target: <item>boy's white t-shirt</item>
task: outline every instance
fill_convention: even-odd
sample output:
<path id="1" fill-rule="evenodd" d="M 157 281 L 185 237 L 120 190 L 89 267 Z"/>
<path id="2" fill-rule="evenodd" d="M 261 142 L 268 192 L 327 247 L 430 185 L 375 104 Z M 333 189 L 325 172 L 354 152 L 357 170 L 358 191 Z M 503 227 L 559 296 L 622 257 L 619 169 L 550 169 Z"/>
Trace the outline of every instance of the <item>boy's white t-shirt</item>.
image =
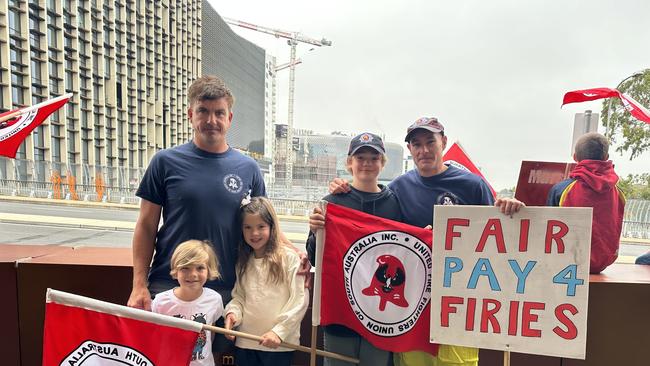
<path id="1" fill-rule="evenodd" d="M 221 296 L 214 290 L 208 288 L 204 288 L 200 297 L 193 301 L 189 302 L 181 300 L 174 295 L 173 289 L 157 294 L 152 302 L 152 311 L 158 313 L 194 321 L 205 324 L 211 325 L 223 315 L 223 305 Z M 206 365 L 213 366 L 214 362 L 212 351 L 212 333 L 208 331 L 202 331 L 192 352 L 191 366 L 202 366 Z"/>

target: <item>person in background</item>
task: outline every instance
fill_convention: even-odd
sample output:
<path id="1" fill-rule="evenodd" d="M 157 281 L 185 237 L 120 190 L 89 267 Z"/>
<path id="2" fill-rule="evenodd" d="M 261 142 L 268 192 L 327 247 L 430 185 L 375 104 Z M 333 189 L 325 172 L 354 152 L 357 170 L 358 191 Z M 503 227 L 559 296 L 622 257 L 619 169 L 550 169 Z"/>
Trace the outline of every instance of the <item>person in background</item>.
<path id="1" fill-rule="evenodd" d="M 560 182 L 553 186 L 548 194 L 547 206 L 573 207 L 593 207 L 590 273 L 600 273 L 617 259 L 625 205 L 625 197 L 616 185 L 619 179 L 614 170 L 614 166 L 609 157 L 608 151 L 609 145 L 607 138 L 601 134 L 594 132 L 581 136 L 576 143 L 573 157 L 577 164 L 570 174 L 568 179 Z"/>

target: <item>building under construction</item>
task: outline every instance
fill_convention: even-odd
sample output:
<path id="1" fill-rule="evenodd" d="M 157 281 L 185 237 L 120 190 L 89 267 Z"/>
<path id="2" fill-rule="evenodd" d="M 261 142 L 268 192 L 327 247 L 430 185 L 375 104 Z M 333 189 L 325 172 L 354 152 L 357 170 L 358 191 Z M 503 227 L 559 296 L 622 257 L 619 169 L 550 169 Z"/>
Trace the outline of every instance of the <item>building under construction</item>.
<path id="1" fill-rule="evenodd" d="M 288 133 L 288 125 L 277 124 L 275 129 L 276 133 L 275 147 L 276 151 L 274 163 L 275 187 L 282 187 L 287 185 L 285 178 L 287 174 L 287 165 L 289 153 L 293 155 L 292 184 L 291 194 L 295 197 L 300 196 L 315 196 L 317 200 L 327 192 L 327 187 L 330 181 L 337 177 L 350 179 L 351 176 L 346 167 L 347 157 L 351 136 L 339 135 L 327 135 L 317 134 L 307 130 L 295 130 L 293 136 L 291 145 L 287 143 Z M 379 177 L 380 182 L 389 182 L 403 172 L 403 157 L 404 151 L 401 145 L 389 142 L 384 142 L 386 150 L 387 162 Z"/>

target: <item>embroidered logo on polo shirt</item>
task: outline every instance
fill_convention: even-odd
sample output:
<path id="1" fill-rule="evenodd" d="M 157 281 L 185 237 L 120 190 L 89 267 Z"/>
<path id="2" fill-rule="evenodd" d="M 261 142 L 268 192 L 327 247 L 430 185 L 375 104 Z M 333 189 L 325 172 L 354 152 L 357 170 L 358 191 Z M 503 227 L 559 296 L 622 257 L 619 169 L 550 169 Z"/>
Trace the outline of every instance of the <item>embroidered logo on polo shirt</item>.
<path id="1" fill-rule="evenodd" d="M 242 192 L 243 184 L 242 178 L 235 174 L 229 174 L 224 177 L 223 182 L 224 186 L 230 193 L 234 193 L 234 194 Z"/>
<path id="2" fill-rule="evenodd" d="M 441 194 L 440 194 L 437 199 L 436 204 L 441 205 L 457 205 L 459 204 L 459 200 L 457 196 L 450 192 L 445 192 Z"/>

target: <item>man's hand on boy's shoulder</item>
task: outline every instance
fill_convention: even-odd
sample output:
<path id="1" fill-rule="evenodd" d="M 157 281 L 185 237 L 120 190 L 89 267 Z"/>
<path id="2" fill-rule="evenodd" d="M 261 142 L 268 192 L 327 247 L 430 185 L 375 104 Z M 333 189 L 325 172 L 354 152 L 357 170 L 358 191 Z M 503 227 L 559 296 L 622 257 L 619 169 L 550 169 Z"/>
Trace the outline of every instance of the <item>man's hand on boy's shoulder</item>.
<path id="1" fill-rule="evenodd" d="M 329 192 L 332 194 L 340 194 L 350 192 L 350 186 L 348 180 L 340 178 L 334 178 L 329 184 Z"/>

